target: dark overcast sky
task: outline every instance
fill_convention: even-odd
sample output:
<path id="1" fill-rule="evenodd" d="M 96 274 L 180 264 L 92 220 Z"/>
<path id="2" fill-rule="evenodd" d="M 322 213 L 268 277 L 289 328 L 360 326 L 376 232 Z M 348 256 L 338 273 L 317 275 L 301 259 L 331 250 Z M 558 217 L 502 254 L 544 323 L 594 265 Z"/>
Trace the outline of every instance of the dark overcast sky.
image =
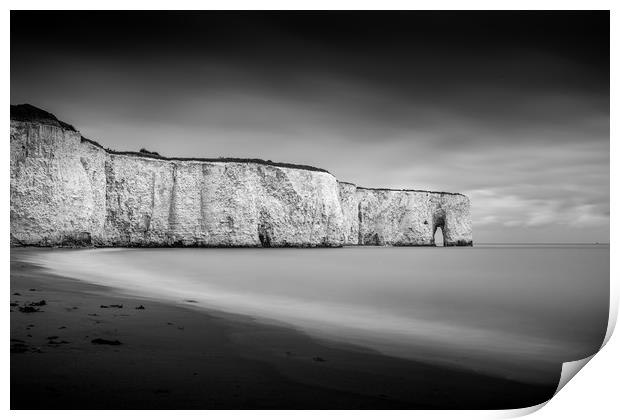
<path id="1" fill-rule="evenodd" d="M 86 136 L 117 150 L 153 149 L 166 156 L 253 157 L 313 165 L 328 169 L 339 179 L 370 187 L 419 188 L 463 192 L 472 198 L 475 242 L 570 242 L 609 241 L 609 12 L 459 12 L 202 13 L 106 12 L 11 12 L 11 104 L 31 103 L 76 126 Z"/>

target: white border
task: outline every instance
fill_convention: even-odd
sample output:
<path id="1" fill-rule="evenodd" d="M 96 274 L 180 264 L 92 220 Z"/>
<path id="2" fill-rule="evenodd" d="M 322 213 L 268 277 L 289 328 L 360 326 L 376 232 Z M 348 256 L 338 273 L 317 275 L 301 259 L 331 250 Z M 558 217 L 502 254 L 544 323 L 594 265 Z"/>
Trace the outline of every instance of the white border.
<path id="1" fill-rule="evenodd" d="M 593 10 L 611 10 L 612 45 L 611 60 L 612 76 L 619 74 L 618 59 L 618 8 L 613 1 L 501 1 L 464 1 L 445 0 L 440 3 L 413 1 L 384 1 L 352 0 L 343 1 L 323 0 L 288 2 L 284 1 L 236 1 L 228 2 L 179 0 L 172 2 L 157 0 L 145 1 L 111 0 L 104 2 L 53 1 L 8 1 L 10 9 L 49 9 L 51 5 L 56 9 L 156 9 L 176 10 L 185 9 L 354 9 L 481 10 Z M 620 346 L 615 338 L 609 341 L 601 353 L 596 355 L 583 369 L 576 380 L 572 381 L 541 409 L 532 414 L 532 418 L 548 419 L 561 418 L 608 418 L 618 413 L 617 394 L 614 385 L 618 378 L 618 357 Z M 123 418 L 133 418 L 146 415 L 155 419 L 166 419 L 172 415 L 182 417 L 208 416 L 212 418 L 261 418 L 268 419 L 294 416 L 302 419 L 322 417 L 349 419 L 384 417 L 408 419 L 412 416 L 424 418 L 494 418 L 512 417 L 527 414 L 535 409 L 488 411 L 321 411 L 161 411 L 133 411 L 109 413 L 100 411 L 10 412 L 11 417 L 29 419 L 43 414 L 46 418 L 80 418 L 87 416 L 96 419 L 108 419 L 110 415 Z M 9 205 L 9 142 L 5 140 L 2 144 L 3 155 L 4 181 L 1 185 L 3 195 L 7 201 L 1 210 L 5 239 L 0 246 L 5 257 L 0 262 L 5 283 L 5 293 L 9 293 Z M 611 190 L 611 214 L 618 214 L 617 190 L 619 173 L 613 164 L 618 162 L 618 142 L 615 138 L 617 133 L 618 113 L 615 106 L 618 95 L 617 83 L 612 77 L 611 94 Z M 611 248 L 612 316 L 610 327 L 614 325 L 617 314 L 618 290 L 618 254 L 612 242 Z M 10 49 L 10 12 L 7 8 L 2 16 L 2 56 L 8 58 Z M 4 82 L 2 87 L 4 98 L 10 97 L 10 64 L 7 58 L 2 68 Z M 10 375 L 4 373 L 2 385 L 2 398 L 4 409 L 9 410 Z M 2 326 L 4 337 L 9 338 L 10 324 L 7 310 Z M 5 372 L 9 372 L 9 347 L 7 342 L 3 348 Z M 612 217 L 611 224 L 611 237 L 615 238 L 618 233 L 618 225 Z"/>

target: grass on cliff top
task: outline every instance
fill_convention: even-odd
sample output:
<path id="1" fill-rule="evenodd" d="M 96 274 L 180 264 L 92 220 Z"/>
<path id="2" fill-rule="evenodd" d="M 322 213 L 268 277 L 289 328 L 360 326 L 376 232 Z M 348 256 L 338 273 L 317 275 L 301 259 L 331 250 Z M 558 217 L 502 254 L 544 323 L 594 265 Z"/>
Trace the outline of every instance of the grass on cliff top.
<path id="1" fill-rule="evenodd" d="M 141 157 L 170 161 L 192 161 L 211 162 L 252 163 L 287 168 L 329 173 L 327 170 L 307 165 L 277 162 L 255 158 L 202 158 L 166 157 L 143 148 L 139 152 L 129 151 L 118 151 L 104 147 L 100 143 L 82 136 L 80 141 L 90 143 L 102 149 L 111 154 Z M 77 132 L 77 130 L 71 125 L 59 120 L 55 115 L 29 104 L 22 104 L 18 105 L 10 105 L 11 112 L 10 116 L 11 120 L 46 124 Z"/>
<path id="2" fill-rule="evenodd" d="M 327 170 L 307 165 L 296 164 L 280 162 L 255 158 L 227 158 L 223 157 L 213 158 L 198 158 L 176 157 L 165 157 L 156 152 L 149 151 L 143 148 L 139 152 L 129 151 L 118 151 L 104 147 L 95 141 L 82 137 L 82 142 L 87 142 L 103 149 L 110 154 L 143 157 L 168 161 L 193 161 L 217 163 L 252 163 L 286 168 L 307 170 L 311 171 L 329 173 Z"/>
<path id="3" fill-rule="evenodd" d="M 64 122 L 59 120 L 55 115 L 29 104 L 22 104 L 18 105 L 10 105 L 10 116 L 11 120 L 30 122 L 38 122 L 62 128 L 68 130 L 77 131 L 73 126 Z"/>
<path id="4" fill-rule="evenodd" d="M 448 195 L 463 196 L 465 195 L 461 193 L 446 192 L 442 191 L 424 190 L 416 189 L 404 189 L 382 188 L 373 188 L 357 186 L 357 189 L 375 191 L 384 191 L 407 192 L 415 192 L 428 193 Z"/>

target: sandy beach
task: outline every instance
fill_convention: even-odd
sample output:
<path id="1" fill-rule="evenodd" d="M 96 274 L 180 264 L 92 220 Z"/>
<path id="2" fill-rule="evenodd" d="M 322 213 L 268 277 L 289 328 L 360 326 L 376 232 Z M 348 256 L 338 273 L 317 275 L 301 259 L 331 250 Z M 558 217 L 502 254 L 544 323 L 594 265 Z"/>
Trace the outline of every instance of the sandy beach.
<path id="1" fill-rule="evenodd" d="M 194 308 L 191 296 L 175 305 L 122 296 L 113 289 L 52 275 L 20 258 L 34 249 L 11 249 L 11 409 L 405 409 L 424 408 L 457 409 L 461 408 L 484 409 L 520 408 L 537 404 L 551 398 L 555 389 L 554 383 L 547 386 L 533 385 L 386 356 L 368 349 L 316 339 L 283 324 L 260 322 L 249 317 Z"/>

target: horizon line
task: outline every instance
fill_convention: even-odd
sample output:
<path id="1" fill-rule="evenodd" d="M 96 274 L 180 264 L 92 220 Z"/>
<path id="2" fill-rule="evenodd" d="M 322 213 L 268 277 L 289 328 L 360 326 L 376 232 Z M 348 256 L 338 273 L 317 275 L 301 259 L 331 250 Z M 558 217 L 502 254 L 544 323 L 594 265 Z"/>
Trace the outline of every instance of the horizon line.
<path id="1" fill-rule="evenodd" d="M 474 242 L 475 245 L 534 245 L 610 245 L 610 242 Z"/>

